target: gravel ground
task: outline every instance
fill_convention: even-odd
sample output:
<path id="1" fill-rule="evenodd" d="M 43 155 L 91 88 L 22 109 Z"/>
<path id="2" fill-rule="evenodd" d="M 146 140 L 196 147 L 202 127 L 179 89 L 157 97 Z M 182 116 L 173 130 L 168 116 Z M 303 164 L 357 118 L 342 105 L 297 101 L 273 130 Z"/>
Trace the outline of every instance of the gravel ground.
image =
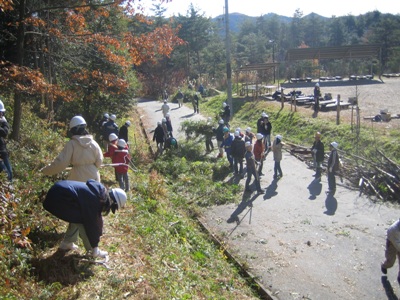
<path id="1" fill-rule="evenodd" d="M 396 279 L 398 270 L 397 265 L 389 270 L 387 276 L 381 275 L 380 264 L 384 257 L 385 236 L 387 227 L 400 216 L 400 209 L 397 205 L 377 203 L 340 183 L 334 197 L 324 195 L 328 184 L 325 176 L 319 183 L 313 180 L 313 170 L 285 151 L 281 165 L 284 175 L 279 181 L 273 180 L 273 162 L 270 155 L 265 159 L 263 173 L 267 174 L 261 178 L 262 187 L 266 189 L 266 195 L 259 195 L 244 193 L 238 203 L 212 207 L 204 209 L 201 219 L 210 232 L 219 238 L 230 252 L 253 274 L 274 299 L 399 299 L 400 289 Z M 400 92 L 400 79 L 389 79 L 384 83 L 358 87 L 361 111 L 367 115 L 376 115 L 383 106 L 393 113 L 397 108 L 397 96 Z M 162 116 L 159 101 L 139 101 L 138 108 L 142 115 L 145 129 L 151 139 L 153 129 Z M 179 123 L 187 119 L 204 119 L 200 114 L 194 114 L 190 105 L 179 108 L 173 102 L 171 115 L 176 137 L 183 138 L 179 131 Z M 342 100 L 354 96 L 354 87 L 325 87 L 321 84 L 322 93 L 341 94 Z M 229 177 L 227 181 L 244 185 L 244 179 Z M 400 119 L 380 124 L 391 128 L 400 122 Z M 303 91 L 307 94 L 313 92 L 310 86 Z M 320 113 L 327 117 L 334 113 Z"/>

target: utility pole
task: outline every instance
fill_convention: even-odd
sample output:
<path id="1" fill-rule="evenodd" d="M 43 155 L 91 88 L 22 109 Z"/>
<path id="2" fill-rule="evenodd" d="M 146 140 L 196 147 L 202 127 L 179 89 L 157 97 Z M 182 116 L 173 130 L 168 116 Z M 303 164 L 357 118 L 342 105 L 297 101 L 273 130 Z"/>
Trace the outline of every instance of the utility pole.
<path id="1" fill-rule="evenodd" d="M 225 0 L 225 13 L 226 33 L 226 54 L 227 84 L 227 95 L 228 97 L 227 102 L 231 109 L 231 115 L 233 111 L 232 94 L 232 83 L 231 56 L 231 49 L 230 36 L 229 21 L 228 0 Z"/>
<path id="2" fill-rule="evenodd" d="M 275 40 L 269 40 L 269 43 L 272 43 L 273 48 L 272 57 L 273 63 L 275 63 Z M 276 80 L 276 69 L 274 65 L 273 67 L 273 75 L 274 81 L 273 81 L 275 84 Z"/>

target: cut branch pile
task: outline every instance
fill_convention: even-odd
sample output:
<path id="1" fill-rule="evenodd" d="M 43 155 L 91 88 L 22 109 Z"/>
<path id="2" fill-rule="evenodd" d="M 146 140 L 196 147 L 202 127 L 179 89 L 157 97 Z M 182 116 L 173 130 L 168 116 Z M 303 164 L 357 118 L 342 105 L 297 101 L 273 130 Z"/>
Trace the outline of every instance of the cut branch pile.
<path id="1" fill-rule="evenodd" d="M 339 150 L 341 165 L 340 176 L 345 178 L 350 182 L 352 186 L 359 188 L 360 192 L 369 195 L 373 195 L 382 200 L 400 200 L 400 165 L 395 162 L 386 156 L 379 150 L 376 151 L 376 155 L 373 159 L 369 159 L 352 154 L 349 154 Z M 309 167 L 313 165 L 313 160 L 310 148 L 305 147 L 286 142 L 290 149 L 289 151 L 292 155 L 305 162 Z M 327 158 L 329 157 L 329 151 L 326 151 L 325 158 L 326 158 L 323 166 L 326 167 Z"/>

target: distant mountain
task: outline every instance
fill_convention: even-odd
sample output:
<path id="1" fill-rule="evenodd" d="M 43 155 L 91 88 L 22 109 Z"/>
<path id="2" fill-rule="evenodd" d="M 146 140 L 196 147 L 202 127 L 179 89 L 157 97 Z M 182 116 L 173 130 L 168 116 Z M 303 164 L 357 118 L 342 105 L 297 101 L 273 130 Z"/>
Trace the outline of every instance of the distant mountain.
<path id="1" fill-rule="evenodd" d="M 231 32 L 238 33 L 241 25 L 245 22 L 249 22 L 254 24 L 259 17 L 255 17 L 249 16 L 239 13 L 229 13 L 229 23 Z M 284 23 L 290 23 L 293 17 L 281 16 L 274 13 L 268 13 L 261 16 L 268 20 L 269 18 L 278 17 L 278 21 Z M 220 15 L 212 19 L 212 20 L 218 23 L 218 27 L 222 31 L 225 27 L 225 15 Z M 302 17 L 306 19 L 311 18 L 315 18 L 328 19 L 315 13 L 311 13 Z"/>

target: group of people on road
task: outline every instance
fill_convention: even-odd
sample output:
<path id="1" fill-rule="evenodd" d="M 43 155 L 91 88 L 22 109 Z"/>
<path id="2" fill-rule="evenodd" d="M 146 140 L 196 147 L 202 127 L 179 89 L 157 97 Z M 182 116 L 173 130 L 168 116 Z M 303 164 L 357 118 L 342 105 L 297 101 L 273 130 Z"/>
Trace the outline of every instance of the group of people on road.
<path id="1" fill-rule="evenodd" d="M 157 122 L 157 126 L 154 130 L 153 136 L 153 140 L 157 145 L 157 156 L 161 155 L 165 150 L 170 149 L 177 148 L 178 146 L 177 140 L 173 136 L 173 129 L 170 110 L 170 106 L 168 104 L 167 100 L 164 100 L 161 109 L 163 116 L 162 120 Z"/>

